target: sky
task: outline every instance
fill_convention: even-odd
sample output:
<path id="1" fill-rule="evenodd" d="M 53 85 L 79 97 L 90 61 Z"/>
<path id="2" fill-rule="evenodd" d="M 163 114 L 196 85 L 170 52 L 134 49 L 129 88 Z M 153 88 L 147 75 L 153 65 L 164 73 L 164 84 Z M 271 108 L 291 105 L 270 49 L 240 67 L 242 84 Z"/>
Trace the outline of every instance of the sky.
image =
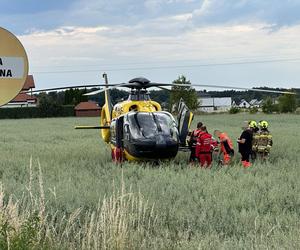
<path id="1" fill-rule="evenodd" d="M 31 0 L 0 0 L 0 25 L 14 33 L 21 41 L 26 49 L 29 59 L 30 71 L 34 76 L 37 88 L 103 83 L 102 73 L 107 71 L 110 83 L 125 82 L 135 77 L 142 76 L 157 82 L 172 82 L 180 75 L 184 75 L 194 84 L 207 84 L 226 85 L 249 88 L 262 86 L 291 88 L 300 86 L 300 0 L 294 0 L 127 0 L 55 0 L 51 1 Z"/>

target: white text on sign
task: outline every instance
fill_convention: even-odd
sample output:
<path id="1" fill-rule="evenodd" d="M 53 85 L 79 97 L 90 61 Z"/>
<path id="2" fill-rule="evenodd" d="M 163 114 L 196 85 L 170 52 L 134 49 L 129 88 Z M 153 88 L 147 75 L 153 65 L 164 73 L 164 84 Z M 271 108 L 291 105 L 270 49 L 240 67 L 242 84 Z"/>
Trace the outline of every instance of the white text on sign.
<path id="1" fill-rule="evenodd" d="M 22 79 L 24 75 L 24 59 L 21 57 L 0 57 L 0 79 L 6 78 L 9 79 Z"/>

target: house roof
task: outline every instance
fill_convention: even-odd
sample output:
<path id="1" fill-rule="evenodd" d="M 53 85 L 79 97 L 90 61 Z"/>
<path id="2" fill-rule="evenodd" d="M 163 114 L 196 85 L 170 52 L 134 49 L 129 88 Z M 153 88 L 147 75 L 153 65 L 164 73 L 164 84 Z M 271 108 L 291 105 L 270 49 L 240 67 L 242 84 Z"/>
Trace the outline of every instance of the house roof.
<path id="1" fill-rule="evenodd" d="M 75 108 L 75 110 L 99 110 L 101 109 L 96 102 L 88 101 L 90 102 L 82 102 L 78 104 Z"/>
<path id="2" fill-rule="evenodd" d="M 34 96 L 31 96 L 25 93 L 20 93 L 10 102 L 24 102 L 31 101 L 35 101 L 38 99 Z"/>
<path id="3" fill-rule="evenodd" d="M 253 105 L 257 104 L 258 100 L 257 99 L 253 99 L 248 103 L 252 105 Z"/>
<path id="4" fill-rule="evenodd" d="M 28 75 L 24 85 L 22 89 L 23 91 L 27 91 L 31 89 L 31 88 L 35 88 L 35 84 L 34 82 L 33 75 Z"/>

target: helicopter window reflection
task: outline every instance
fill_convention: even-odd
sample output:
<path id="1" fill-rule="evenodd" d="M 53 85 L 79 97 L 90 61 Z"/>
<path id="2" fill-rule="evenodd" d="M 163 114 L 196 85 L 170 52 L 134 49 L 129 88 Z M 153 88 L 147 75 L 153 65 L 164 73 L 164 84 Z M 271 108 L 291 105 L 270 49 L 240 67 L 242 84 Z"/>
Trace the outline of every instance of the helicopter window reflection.
<path id="1" fill-rule="evenodd" d="M 131 91 L 130 96 L 129 94 L 128 100 L 135 101 L 147 101 L 151 100 L 148 92 L 144 90 L 139 90 L 141 91 Z"/>
<path id="2" fill-rule="evenodd" d="M 136 139 L 143 138 L 150 138 L 155 136 L 158 134 L 168 135 L 175 139 L 176 139 L 178 134 L 175 120 L 169 114 L 162 112 L 147 113 L 145 112 L 141 112 L 137 113 L 131 114 L 127 117 L 130 124 L 130 130 L 132 137 Z"/>

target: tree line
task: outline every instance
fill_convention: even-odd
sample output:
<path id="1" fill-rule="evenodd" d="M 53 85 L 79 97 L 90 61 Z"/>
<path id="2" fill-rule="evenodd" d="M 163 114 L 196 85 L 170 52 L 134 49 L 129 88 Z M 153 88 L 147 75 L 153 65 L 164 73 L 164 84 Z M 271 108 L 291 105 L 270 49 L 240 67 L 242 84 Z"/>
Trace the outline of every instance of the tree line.
<path id="1" fill-rule="evenodd" d="M 260 100 L 264 100 L 262 108 L 263 112 L 269 113 L 278 112 L 294 112 L 300 104 L 299 95 L 300 97 L 300 89 L 292 90 L 299 94 L 297 95 L 281 95 L 274 93 L 268 93 L 249 91 L 237 91 L 233 90 L 215 91 L 206 91 L 208 90 L 196 91 L 193 87 L 179 86 L 174 86 L 169 90 L 154 90 L 150 91 L 151 99 L 160 103 L 164 109 L 171 111 L 175 110 L 177 104 L 182 97 L 191 110 L 195 110 L 200 106 L 199 97 L 204 95 L 212 97 L 231 97 L 237 104 L 243 99 L 247 101 L 250 101 L 254 99 Z M 59 106 L 70 105 L 75 106 L 81 102 L 88 101 L 96 101 L 100 106 L 104 106 L 104 93 L 101 93 L 95 96 L 84 96 L 85 93 L 96 90 L 98 88 L 86 89 L 71 89 L 73 88 L 64 91 L 44 93 L 38 94 L 39 104 L 45 107 L 52 107 L 53 110 Z M 112 102 L 116 103 L 127 99 L 129 94 L 127 91 L 116 89 L 110 90 Z M 192 85 L 192 83 L 184 76 L 182 75 L 172 82 L 174 83 Z M 264 89 L 282 91 L 286 91 L 286 89 L 276 88 L 277 89 L 262 87 Z"/>

